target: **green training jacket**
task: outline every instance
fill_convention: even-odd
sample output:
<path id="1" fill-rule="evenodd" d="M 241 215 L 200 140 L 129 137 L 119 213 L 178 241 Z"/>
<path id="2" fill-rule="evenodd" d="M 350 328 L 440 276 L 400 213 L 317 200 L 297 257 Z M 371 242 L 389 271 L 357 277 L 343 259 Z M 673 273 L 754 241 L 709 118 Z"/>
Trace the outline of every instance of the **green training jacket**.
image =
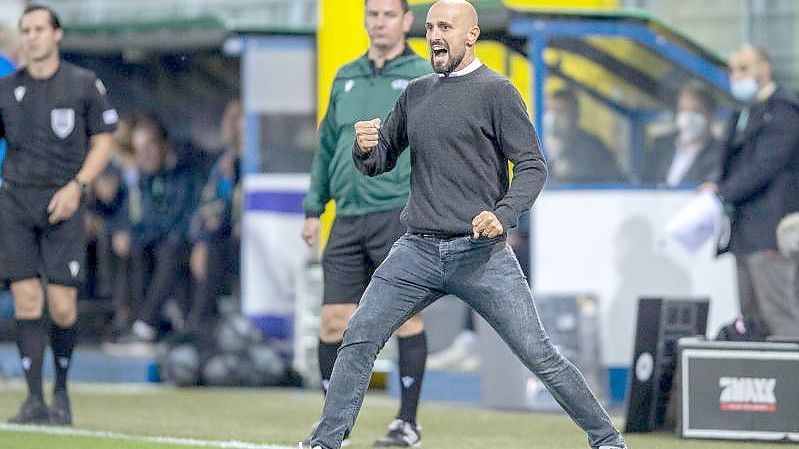
<path id="1" fill-rule="evenodd" d="M 319 129 L 320 141 L 312 163 L 310 189 L 303 202 L 306 217 L 318 217 L 323 211 L 325 204 L 331 199 L 336 200 L 336 216 L 357 216 L 399 208 L 406 204 L 410 186 L 410 151 L 404 151 L 393 170 L 375 177 L 369 177 L 357 171 L 352 158 L 352 151 L 355 139 L 354 125 L 357 121 L 368 120 L 379 117 L 384 121 L 410 80 L 432 72 L 430 63 L 415 53 L 406 45 L 405 51 L 399 56 L 387 62 L 381 70 L 376 71 L 366 55 L 341 67 L 338 71 L 334 80 L 327 111 Z"/>

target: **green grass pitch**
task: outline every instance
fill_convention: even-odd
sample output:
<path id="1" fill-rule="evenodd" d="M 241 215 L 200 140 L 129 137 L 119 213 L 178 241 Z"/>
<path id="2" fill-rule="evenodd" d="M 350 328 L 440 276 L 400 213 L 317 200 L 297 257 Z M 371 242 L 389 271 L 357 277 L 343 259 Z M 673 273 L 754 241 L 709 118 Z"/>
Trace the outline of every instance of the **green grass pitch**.
<path id="1" fill-rule="evenodd" d="M 78 384 L 70 387 L 76 424 L 65 434 L 51 434 L 49 429 L 21 429 L 0 425 L 0 448 L 6 449 L 168 449 L 194 447 L 236 447 L 231 441 L 242 442 L 239 447 L 296 448 L 320 413 L 322 401 L 317 392 L 285 389 L 183 389 L 155 386 L 118 386 Z M 495 411 L 464 405 L 422 402 L 419 421 L 423 426 L 423 448 L 431 449 L 583 449 L 588 447 L 584 435 L 565 415 Z M 352 436 L 352 449 L 371 449 L 374 439 L 383 434 L 397 407 L 395 401 L 380 393 L 369 393 Z M 669 432 L 626 436 L 631 449 L 773 449 L 785 449 L 787 445 L 747 442 L 680 440 Z M 0 419 L 2 423 L 15 412 L 24 395 L 24 385 L 16 382 L 0 385 Z"/>

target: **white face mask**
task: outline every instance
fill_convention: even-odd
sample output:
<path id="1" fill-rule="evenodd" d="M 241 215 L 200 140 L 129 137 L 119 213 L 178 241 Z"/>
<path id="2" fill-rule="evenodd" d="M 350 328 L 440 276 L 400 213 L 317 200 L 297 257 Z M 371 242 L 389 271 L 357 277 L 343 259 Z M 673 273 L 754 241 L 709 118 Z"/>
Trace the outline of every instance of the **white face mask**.
<path id="1" fill-rule="evenodd" d="M 555 113 L 552 111 L 545 111 L 542 122 L 543 122 L 543 126 L 544 130 L 543 131 L 549 134 L 551 134 L 556 117 Z"/>
<path id="2" fill-rule="evenodd" d="M 691 110 L 678 111 L 676 118 L 676 125 L 680 135 L 680 139 L 686 142 L 691 142 L 705 135 L 707 131 L 708 121 L 704 115 L 698 112 Z"/>
<path id="3" fill-rule="evenodd" d="M 754 77 L 748 77 L 730 83 L 731 93 L 733 97 L 742 102 L 749 102 L 754 99 L 759 89 L 758 83 Z"/>

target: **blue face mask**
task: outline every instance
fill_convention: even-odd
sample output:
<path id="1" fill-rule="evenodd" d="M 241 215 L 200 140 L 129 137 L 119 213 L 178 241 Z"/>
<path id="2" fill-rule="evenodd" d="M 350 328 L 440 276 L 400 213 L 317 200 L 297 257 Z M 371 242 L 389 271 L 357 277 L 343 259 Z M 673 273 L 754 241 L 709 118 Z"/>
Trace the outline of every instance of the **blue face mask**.
<path id="1" fill-rule="evenodd" d="M 742 102 L 749 102 L 754 99 L 759 89 L 757 82 L 754 77 L 749 77 L 736 81 L 731 81 L 730 86 L 732 96 Z"/>

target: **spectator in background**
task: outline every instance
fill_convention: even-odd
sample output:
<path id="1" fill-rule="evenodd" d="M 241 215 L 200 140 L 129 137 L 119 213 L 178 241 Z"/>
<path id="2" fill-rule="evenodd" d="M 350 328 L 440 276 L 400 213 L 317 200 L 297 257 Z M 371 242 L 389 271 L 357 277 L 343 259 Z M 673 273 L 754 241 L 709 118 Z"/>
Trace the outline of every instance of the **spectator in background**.
<path id="1" fill-rule="evenodd" d="M 0 78 L 13 72 L 18 61 L 21 55 L 19 51 L 17 30 L 13 27 L 7 26 L 0 26 Z M 5 155 L 6 147 L 5 139 L 0 139 L 0 167 L 2 167 L 2 163 Z M 4 281 L 0 281 L 0 295 L 5 294 L 3 290 L 7 290 L 7 286 Z M 0 173 L 0 184 L 2 184 L 2 176 Z M 0 297 L 1 302 L 3 297 Z"/>
<path id="2" fill-rule="evenodd" d="M 574 92 L 566 89 L 554 92 L 546 97 L 544 119 L 544 142 L 546 149 L 551 182 L 564 183 L 608 183 L 625 181 L 625 177 L 617 164 L 614 154 L 606 148 L 601 139 L 581 128 L 579 124 L 580 114 L 579 102 Z"/>
<path id="3" fill-rule="evenodd" d="M 197 330 L 216 314 L 216 301 L 220 295 L 234 293 L 234 284 L 238 277 L 240 236 L 235 232 L 234 201 L 235 193 L 240 181 L 240 161 L 242 153 L 243 119 L 241 102 L 233 99 L 226 107 L 222 119 L 221 130 L 225 147 L 212 169 L 202 192 L 200 204 L 192 219 L 191 228 L 192 249 L 190 261 L 191 271 L 196 284 L 192 306 L 188 314 L 187 325 L 189 329 Z"/>
<path id="4" fill-rule="evenodd" d="M 188 300 L 186 288 L 179 284 L 189 279 L 188 266 L 189 251 L 188 231 L 191 214 L 195 206 L 193 191 L 193 176 L 187 165 L 177 163 L 164 126 L 154 117 L 144 117 L 137 120 L 132 136 L 132 145 L 140 174 L 139 187 L 141 198 L 141 218 L 132 227 L 130 248 L 131 278 L 134 305 L 138 308 L 130 337 L 134 341 L 153 342 L 157 336 L 157 326 L 161 309 L 172 294 L 185 311 Z"/>
<path id="5" fill-rule="evenodd" d="M 662 184 L 673 187 L 683 184 L 697 185 L 717 179 L 720 169 L 720 145 L 712 136 L 711 130 L 716 104 L 712 93 L 700 84 L 691 83 L 682 88 L 678 98 L 675 118 L 676 132 L 657 138 L 653 143 L 653 147 L 646 155 L 642 180 L 647 183 Z"/>
<path id="6" fill-rule="evenodd" d="M 721 178 L 718 183 L 706 183 L 703 188 L 717 193 L 730 214 L 732 225 L 728 250 L 734 254 L 737 266 L 740 307 L 745 320 L 765 325 L 770 334 L 792 337 L 799 337 L 799 299 L 796 295 L 799 276 L 796 263 L 777 252 L 776 229 L 781 219 L 792 212 L 799 211 L 799 102 L 793 95 L 773 82 L 770 59 L 764 50 L 753 46 L 744 46 L 730 59 L 730 77 L 732 94 L 740 103 L 740 108 L 732 115 L 723 150 Z"/>
<path id="7" fill-rule="evenodd" d="M 131 300 L 132 295 L 129 272 L 130 266 L 130 256 L 131 228 L 133 224 L 138 222 L 141 214 L 139 187 L 139 173 L 133 152 L 131 140 L 134 123 L 132 119 L 121 119 L 114 135 L 114 152 L 111 162 L 106 170 L 92 185 L 95 199 L 93 210 L 103 220 L 103 234 L 101 240 L 104 244 L 102 250 L 108 259 L 112 278 L 111 295 L 114 306 L 114 330 L 123 330 L 128 328 L 134 315 Z"/>
<path id="8" fill-rule="evenodd" d="M 16 28 L 8 26 L 0 26 L 0 78 L 13 72 L 16 66 L 20 61 L 21 54 L 19 46 L 18 35 Z M 5 139 L 0 139 L 0 168 L 2 164 L 5 154 L 6 146 Z M 0 184 L 2 183 L 2 179 L 0 175 Z"/>
<path id="9" fill-rule="evenodd" d="M 17 65 L 20 65 L 22 61 L 22 54 L 20 50 L 18 32 L 16 28 L 11 26 L 0 26 L 0 76 L 3 76 L 13 71 Z"/>

